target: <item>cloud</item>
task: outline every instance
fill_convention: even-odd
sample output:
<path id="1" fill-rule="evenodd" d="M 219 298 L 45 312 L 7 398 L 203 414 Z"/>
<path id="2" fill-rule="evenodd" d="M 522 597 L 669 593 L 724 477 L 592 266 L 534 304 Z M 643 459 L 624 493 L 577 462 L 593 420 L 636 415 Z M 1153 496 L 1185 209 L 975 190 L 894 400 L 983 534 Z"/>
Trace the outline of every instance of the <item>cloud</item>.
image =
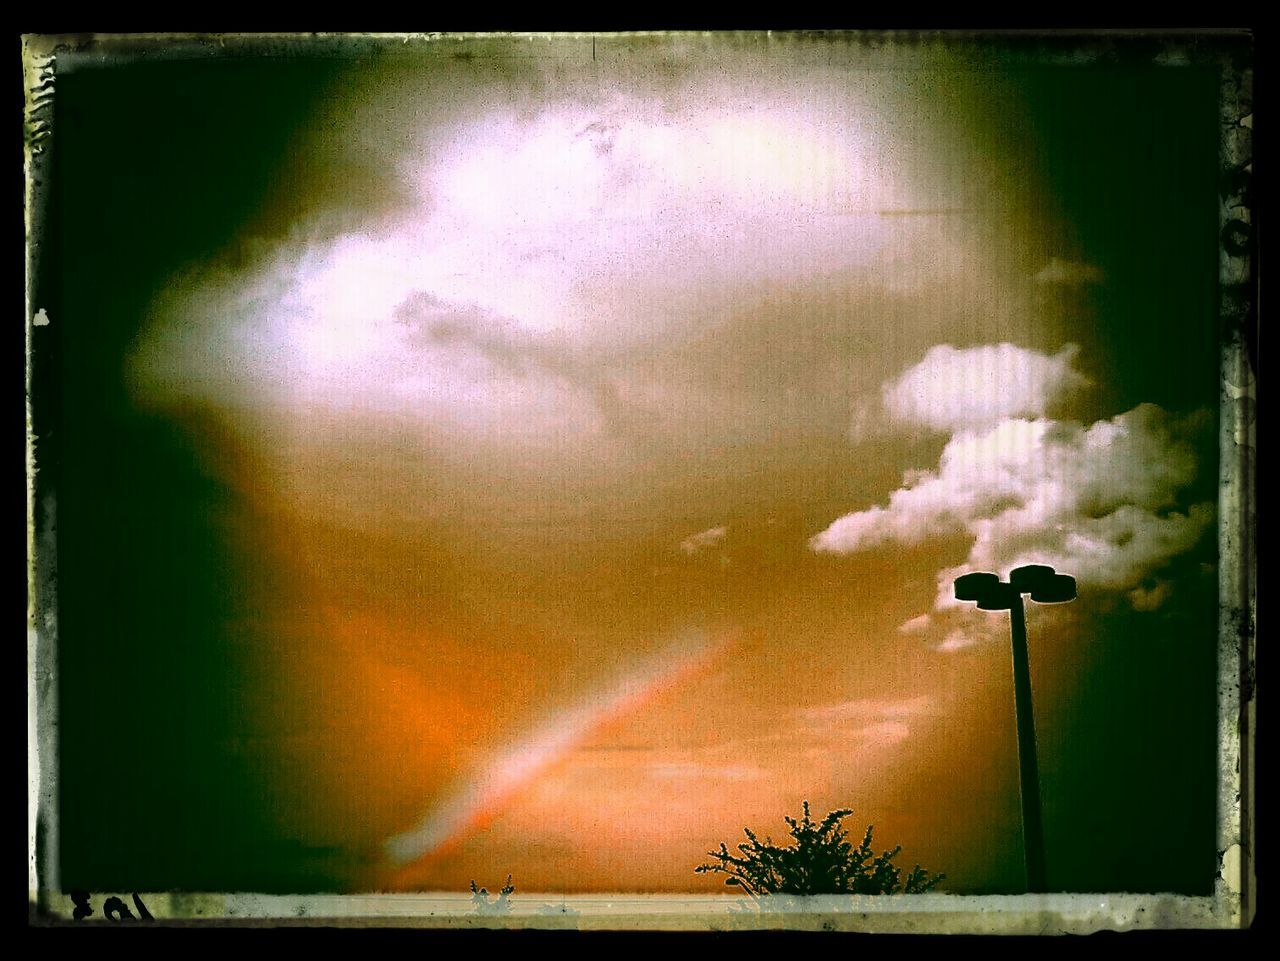
<path id="1" fill-rule="evenodd" d="M 1145 578 L 1197 543 L 1215 516 L 1210 502 L 1179 506 L 1179 493 L 1196 479 L 1199 463 L 1191 439 L 1203 424 L 1203 416 L 1177 417 L 1150 403 L 1088 426 L 1075 421 L 1011 417 L 978 428 L 968 424 L 982 417 L 956 416 L 956 429 L 932 472 L 909 471 L 886 503 L 844 515 L 810 540 L 812 550 L 836 555 L 864 551 L 892 543 L 914 545 L 939 536 L 969 534 L 973 544 L 965 563 L 939 572 L 937 609 L 953 606 L 951 580 L 968 569 L 1002 572 L 1025 563 L 1048 563 L 1074 575 L 1082 586 L 1134 592 Z M 1043 390 L 1024 392 L 1024 401 L 1039 397 L 1038 407 L 1055 393 L 1045 385 L 1066 382 L 1072 350 L 1059 353 L 1059 376 L 1039 378 Z M 1131 595 L 1134 604 L 1145 610 L 1161 603 L 1166 595 L 1155 589 Z M 953 369 L 954 349 L 946 348 L 941 360 L 933 369 Z M 1000 345 L 984 357 L 1011 357 L 1009 345 Z"/>
<path id="2" fill-rule="evenodd" d="M 681 551 L 690 556 L 713 547 L 722 542 L 727 535 L 729 530 L 728 526 L 717 526 L 690 536 L 684 539 L 679 546 Z"/>
<path id="3" fill-rule="evenodd" d="M 1065 260 L 1053 257 L 1043 268 L 1034 275 L 1033 280 L 1039 285 L 1080 286 L 1103 283 L 1104 275 L 1100 268 L 1087 263 Z"/>
<path id="4" fill-rule="evenodd" d="M 766 282 L 780 284 L 897 259 L 932 234 L 927 223 L 887 223 L 866 211 L 918 207 L 932 187 L 907 182 L 903 159 L 916 151 L 922 131 L 905 136 L 890 118 L 898 96 L 881 87 L 861 94 L 833 76 L 765 100 L 714 70 L 700 69 L 677 98 L 641 78 L 596 90 L 523 90 L 527 103 L 505 103 L 497 92 L 472 114 L 464 109 L 467 95 L 454 91 L 450 116 L 416 117 L 385 164 L 395 170 L 397 216 L 335 235 L 302 222 L 278 245 L 244 268 L 207 269 L 180 279 L 155 307 L 158 326 L 145 337 L 136 360 L 143 385 L 171 393 L 213 392 L 218 399 L 241 397 L 250 385 L 302 407 L 356 405 L 438 418 L 436 407 L 480 409 L 501 401 L 485 394 L 491 380 L 462 377 L 447 364 L 404 351 L 396 310 L 422 296 L 474 317 L 501 316 L 530 343 L 578 340 L 588 353 L 701 334 L 696 320 L 711 324 Z"/>
<path id="5" fill-rule="evenodd" d="M 1006 294 L 999 250 L 973 240 L 990 207 L 968 203 L 972 173 L 989 165 L 989 145 L 942 122 L 954 106 L 955 85 L 881 71 L 838 68 L 824 54 L 781 73 L 737 44 L 674 53 L 661 71 L 624 71 L 603 84 L 589 61 L 518 58 L 495 73 L 479 62 L 372 73 L 365 84 L 332 101 L 309 153 L 378 173 L 373 186 L 357 195 L 334 173 L 323 200 L 309 190 L 300 216 L 266 237 L 240 238 L 213 261 L 194 265 L 162 287 L 132 358 L 129 380 L 140 402 L 161 407 L 192 400 L 260 417 L 266 430 L 295 431 L 319 447 L 359 424 L 393 423 L 397 435 L 424 434 L 442 451 L 482 448 L 486 458 L 528 454 L 523 465 L 567 454 L 575 474 L 608 472 L 613 458 L 711 441 L 776 438 L 782 431 L 834 429 L 847 415 L 846 367 L 935 339 L 911 325 L 904 339 L 856 320 L 893 311 L 936 327 Z M 435 338 L 402 320 L 412 309 L 455 314 Z"/>
<path id="6" fill-rule="evenodd" d="M 1091 381 L 1073 367 L 1080 348 L 1074 344 L 1066 344 L 1057 354 L 1049 355 L 1007 343 L 960 349 L 947 344 L 933 346 L 921 361 L 884 385 L 882 392 L 883 407 L 890 419 L 899 423 L 923 426 L 940 432 L 993 426 L 1006 418 L 1043 416 L 1056 404 L 1091 386 Z M 856 420 L 855 434 L 865 430 L 865 426 Z"/>
<path id="7" fill-rule="evenodd" d="M 420 290 L 408 296 L 393 312 L 393 317 L 407 330 L 406 344 L 419 352 L 437 350 L 471 352 L 491 365 L 493 375 L 524 380 L 543 378 L 558 382 L 594 408 L 605 424 L 616 432 L 638 424 L 639 412 L 622 400 L 616 383 L 606 372 L 578 357 L 561 343 L 540 338 L 511 319 L 497 315 L 473 304 L 450 303 Z"/>

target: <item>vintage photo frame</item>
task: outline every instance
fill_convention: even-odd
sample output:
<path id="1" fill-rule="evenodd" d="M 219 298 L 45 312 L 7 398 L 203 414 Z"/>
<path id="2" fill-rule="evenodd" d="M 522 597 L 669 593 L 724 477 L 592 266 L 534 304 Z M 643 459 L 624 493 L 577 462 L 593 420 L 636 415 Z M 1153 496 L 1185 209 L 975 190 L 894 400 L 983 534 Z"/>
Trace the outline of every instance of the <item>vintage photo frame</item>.
<path id="1" fill-rule="evenodd" d="M 1140 929 L 1247 927 L 1253 921 L 1256 876 L 1253 857 L 1255 688 L 1257 275 L 1252 188 L 1253 53 L 1251 36 L 1241 31 L 1057 33 L 861 33 L 810 35 L 575 34 L 521 35 L 281 35 L 25 36 L 26 377 L 28 584 L 28 827 L 30 915 L 34 924 L 306 925 L 648 930 L 731 930 L 786 929 L 876 932 L 1048 934 Z M 611 51 L 661 49 L 665 43 L 767 46 L 780 62 L 790 55 L 788 44 L 823 40 L 861 47 L 891 69 L 926 69 L 938 52 L 1085 72 L 1102 63 L 1130 62 L 1173 71 L 1193 66 L 1219 71 L 1218 322 L 1220 357 L 1217 530 L 1218 568 L 1217 876 L 1211 895 L 1109 893 L 780 897 L 749 903 L 731 895 L 526 895 L 522 890 L 496 908 L 468 893 L 270 894 L 224 891 L 65 891 L 58 867 L 66 845 L 90 843 L 59 831 L 62 749 L 59 626 L 68 599 L 59 596 L 57 459 L 61 456 L 59 338 L 76 337 L 54 305 L 58 286 L 77 282 L 74 264 L 51 264 L 49 223 L 66 216 L 53 162 L 64 126 L 78 121 L 59 112 L 60 77 L 88 67 L 109 75 L 112 63 L 232 57 L 259 62 L 268 77 L 273 59 L 373 56 L 397 48 L 402 56 L 447 44 L 464 56 L 470 45 L 536 45 L 542 57 L 603 57 Z M 150 731 L 104 729 L 98 751 L 109 757 L 114 738 L 147 739 Z M 129 649 L 105 639 L 94 656 L 129 658 Z M 101 831 L 128 832 L 128 823 L 104 821 Z M 164 117 L 155 117 L 153 137 L 164 137 Z"/>

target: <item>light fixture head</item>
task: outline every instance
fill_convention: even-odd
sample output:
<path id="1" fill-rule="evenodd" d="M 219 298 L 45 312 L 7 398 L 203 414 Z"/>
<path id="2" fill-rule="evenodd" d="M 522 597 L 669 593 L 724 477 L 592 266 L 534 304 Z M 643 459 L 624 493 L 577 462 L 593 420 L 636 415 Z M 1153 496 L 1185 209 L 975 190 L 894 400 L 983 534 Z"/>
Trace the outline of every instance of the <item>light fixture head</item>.
<path id="1" fill-rule="evenodd" d="M 1038 586 L 1048 582 L 1056 573 L 1053 567 L 1039 564 L 1032 564 L 1015 568 L 1010 572 L 1009 583 L 1023 593 L 1034 591 Z"/>
<path id="2" fill-rule="evenodd" d="M 955 599 L 962 601 L 979 601 L 999 585 L 999 578 L 997 574 L 984 572 L 974 572 L 957 577 L 954 582 Z"/>
<path id="3" fill-rule="evenodd" d="M 1061 574 L 1055 574 L 1044 582 L 1037 585 L 1030 592 L 1031 600 L 1040 603 L 1060 603 L 1072 601 L 1077 598 L 1077 586 L 1075 578 L 1069 575 Z"/>
<path id="4" fill-rule="evenodd" d="M 1006 583 L 998 583 L 977 600 L 977 607 L 981 610 L 995 611 L 1009 610 L 1021 603 L 1021 593 L 1011 585 Z"/>

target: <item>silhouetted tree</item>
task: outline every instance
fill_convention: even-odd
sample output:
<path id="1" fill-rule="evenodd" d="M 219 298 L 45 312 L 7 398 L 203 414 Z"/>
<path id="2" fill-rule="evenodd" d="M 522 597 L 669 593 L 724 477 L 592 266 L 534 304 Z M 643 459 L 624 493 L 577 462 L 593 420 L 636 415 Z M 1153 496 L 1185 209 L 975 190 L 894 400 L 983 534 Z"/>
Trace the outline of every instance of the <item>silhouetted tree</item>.
<path id="1" fill-rule="evenodd" d="M 818 823 L 810 817 L 809 803 L 804 801 L 801 821 L 785 816 L 794 844 L 785 847 L 774 844 L 768 836 L 762 841 L 748 827 L 743 830 L 749 840 L 736 846 L 741 855 L 733 855 L 722 842 L 719 851 L 707 852 L 713 861 L 694 868 L 696 873 L 715 873 L 727 875 L 725 885 L 740 887 L 754 898 L 764 895 L 785 894 L 797 895 L 923 893 L 932 889 L 945 878 L 944 874 L 931 874 L 917 865 L 903 877 L 902 869 L 891 862 L 902 848 L 875 854 L 871 848 L 873 826 L 868 826 L 861 843 L 854 846 L 840 822 L 853 812 L 849 809 L 834 810 Z"/>

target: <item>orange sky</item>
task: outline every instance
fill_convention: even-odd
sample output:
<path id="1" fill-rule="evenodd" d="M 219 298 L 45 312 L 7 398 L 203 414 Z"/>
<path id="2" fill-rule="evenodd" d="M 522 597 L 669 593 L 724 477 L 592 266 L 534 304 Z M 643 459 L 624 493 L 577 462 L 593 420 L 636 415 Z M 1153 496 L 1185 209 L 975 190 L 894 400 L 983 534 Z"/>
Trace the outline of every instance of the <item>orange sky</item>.
<path id="1" fill-rule="evenodd" d="M 255 655 L 253 697 L 271 765 L 263 774 L 282 824 L 317 843 L 353 846 L 363 858 L 355 888 L 463 890 L 472 877 L 491 884 L 512 872 L 527 890 L 613 890 L 717 890 L 717 882 L 691 874 L 704 852 L 750 826 L 782 836 L 782 817 L 806 798 L 818 809 L 846 805 L 926 866 L 972 860 L 972 844 L 1017 852 L 1017 786 L 1006 646 L 993 642 L 944 654 L 897 629 L 932 595 L 936 555 L 920 550 L 836 560 L 805 550 L 805 528 L 781 506 L 754 526 L 733 527 L 716 547 L 687 554 L 679 544 L 691 531 L 676 501 L 673 521 L 621 552 L 615 543 L 576 545 L 553 566 L 529 559 L 547 548 L 548 530 L 517 525 L 472 540 L 463 521 L 432 530 L 371 531 L 298 516 L 298 502 L 273 499 L 257 470 L 254 477 L 277 570 L 264 605 L 276 645 Z M 388 840 L 456 807 L 457 821 L 446 842 L 405 863 L 387 854 Z M 589 714 L 535 764 L 494 791 L 483 788 L 545 728 Z M 1053 661 L 1037 660 L 1037 694 L 1053 696 Z M 959 825 L 956 811 L 986 811 L 984 823 Z M 486 541 L 506 535 L 511 549 L 496 557 Z M 611 688 L 636 677 L 622 698 Z"/>
<path id="2" fill-rule="evenodd" d="M 352 852 L 351 887 L 463 890 L 472 877 L 494 888 L 510 872 L 523 890 L 718 890 L 718 881 L 692 874 L 703 853 L 749 827 L 778 836 L 806 798 L 819 811 L 849 805 L 910 863 L 963 875 L 970 890 L 1001 881 L 1020 858 L 1011 683 L 1003 617 L 937 605 L 951 568 L 1059 559 L 1122 600 L 1188 545 L 1208 521 L 1166 511 L 1196 465 L 1177 466 L 1182 421 L 1106 408 L 1092 381 L 1095 360 L 1068 346 L 1078 320 L 1061 289 L 1094 281 L 1035 216 L 1039 187 L 1010 166 L 1005 150 L 955 119 L 979 96 L 973 79 L 887 70 L 850 74 L 823 54 L 768 69 L 727 47 L 721 59 L 677 58 L 669 76 L 620 61 L 613 75 L 519 63 L 388 70 L 337 106 L 303 149 L 319 160 L 341 149 L 377 151 L 400 188 L 390 212 L 353 228 L 308 222 L 240 267 L 214 264 L 162 300 L 135 363 L 144 402 L 212 406 L 253 465 L 232 478 L 267 545 L 258 602 L 273 644 L 250 654 L 264 789 L 285 831 Z M 1048 608 L 1031 612 L 1038 711 L 1052 712 L 1070 692 L 1074 613 Z"/>

